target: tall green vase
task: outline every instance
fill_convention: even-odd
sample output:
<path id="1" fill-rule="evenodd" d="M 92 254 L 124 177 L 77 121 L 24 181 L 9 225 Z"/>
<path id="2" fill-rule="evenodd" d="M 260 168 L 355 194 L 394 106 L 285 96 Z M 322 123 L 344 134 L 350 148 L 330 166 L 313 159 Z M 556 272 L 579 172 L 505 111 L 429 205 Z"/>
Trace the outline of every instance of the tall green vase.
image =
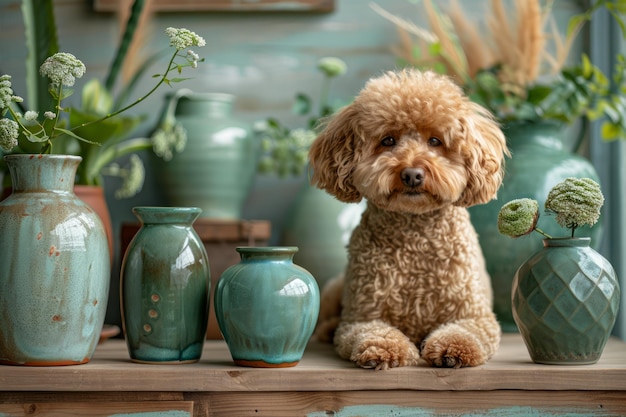
<path id="1" fill-rule="evenodd" d="M 514 317 L 533 361 L 538 363 L 570 365 L 595 363 L 599 360 L 616 320 L 620 301 L 620 288 L 614 269 L 606 259 L 590 247 L 590 238 L 555 238 L 543 240 L 544 247 L 520 266 L 514 277 L 512 299 Z"/>
<path id="2" fill-rule="evenodd" d="M 171 363 L 175 364 L 197 362 L 201 356 L 207 329 L 209 310 L 210 270 L 208 258 L 203 244 L 192 225 L 200 213 L 200 209 L 193 207 L 136 207 L 132 210 L 141 222 L 141 227 L 130 243 L 123 258 L 120 277 L 122 322 L 131 361 L 145 363 Z"/>
<path id="3" fill-rule="evenodd" d="M 251 188 L 256 169 L 256 149 L 249 124 L 233 116 L 234 95 L 215 93 L 198 93 L 187 90 L 181 90 L 175 94 L 168 96 L 163 117 L 175 120 L 186 130 L 187 141 L 183 151 L 175 154 L 169 162 L 156 161 L 165 196 L 171 206 L 184 207 L 198 207 L 202 210 L 201 217 L 220 219 L 237 219 L 241 217 L 242 208 Z"/>
<path id="4" fill-rule="evenodd" d="M 110 281 L 110 262 L 108 241 L 103 224 L 95 211 L 73 193 L 76 170 L 81 160 L 79 156 L 57 155 L 32 155 L 23 154 L 4 156 L 12 178 L 12 193 L 0 205 L 0 364 L 48 366 L 88 363 L 97 346 L 105 317 Z"/>
<path id="5" fill-rule="evenodd" d="M 512 157 L 506 161 L 506 172 L 496 200 L 469 209 L 473 225 L 477 231 L 494 291 L 494 310 L 504 332 L 518 332 L 517 327 L 513 319 L 511 307 L 511 295 L 513 278 L 518 267 L 528 258 L 542 248 L 541 240 L 535 239 L 531 236 L 513 239 L 498 232 L 497 219 L 500 208 L 505 202 L 520 198 L 531 198 L 538 201 L 541 212 L 538 227 L 553 236 L 562 236 L 564 231 L 556 222 L 553 216 L 544 214 L 543 209 L 546 197 L 553 186 L 569 177 L 588 177 L 600 183 L 597 172 L 588 160 L 570 151 L 564 144 L 564 129 L 558 124 L 544 122 L 540 123 L 519 123 L 507 125 L 503 128 Z M 593 228 L 583 227 L 577 229 L 577 235 L 591 237 L 594 244 L 599 244 L 602 231 L 602 219 Z"/>

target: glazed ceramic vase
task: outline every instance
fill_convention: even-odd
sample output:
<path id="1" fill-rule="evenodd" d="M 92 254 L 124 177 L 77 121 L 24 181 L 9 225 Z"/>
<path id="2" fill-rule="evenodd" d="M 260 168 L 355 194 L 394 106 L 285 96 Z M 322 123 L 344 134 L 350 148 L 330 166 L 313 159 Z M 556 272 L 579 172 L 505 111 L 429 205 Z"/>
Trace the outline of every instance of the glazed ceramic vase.
<path id="1" fill-rule="evenodd" d="M 546 197 L 553 186 L 569 177 L 587 177 L 599 182 L 599 177 L 592 164 L 586 159 L 570 151 L 565 145 L 566 139 L 563 128 L 559 124 L 546 123 L 519 123 L 507 125 L 503 128 L 512 157 L 505 162 L 505 176 L 496 200 L 469 208 L 472 222 L 479 236 L 479 240 L 485 257 L 487 269 L 491 277 L 494 297 L 494 310 L 504 332 L 518 332 L 511 311 L 511 293 L 513 277 L 519 265 L 542 248 L 541 239 L 513 239 L 500 233 L 497 226 L 498 213 L 504 202 L 520 198 L 530 198 L 537 201 L 542 211 Z M 555 216 L 541 216 L 537 226 L 549 234 L 555 236 L 562 234 L 563 229 L 555 220 Z M 601 242 L 602 218 L 592 229 L 586 226 L 577 229 L 577 235 L 591 237 L 593 242 Z"/>
<path id="2" fill-rule="evenodd" d="M 320 288 L 323 288 L 326 282 L 344 272 L 348 262 L 347 246 L 353 229 L 358 225 L 361 215 L 365 208 L 365 201 L 360 204 L 353 204 L 341 202 L 326 192 L 311 185 L 307 181 L 297 195 L 292 206 L 289 210 L 282 238 L 282 243 L 287 246 L 295 246 L 300 249 L 294 257 L 295 262 L 306 269 L 314 275 Z"/>
<path id="3" fill-rule="evenodd" d="M 158 164 L 165 195 L 170 205 L 184 207 L 198 207 L 202 209 L 201 217 L 220 219 L 240 219 L 243 205 L 250 191 L 256 170 L 256 149 L 251 132 L 250 126 L 233 115 L 234 96 L 228 94 L 210 93 L 195 93 L 188 90 L 181 90 L 177 93 L 168 97 L 165 113 L 162 118 L 174 120 L 186 130 L 187 141 L 183 151 L 175 154 L 170 161 L 154 161 Z"/>
<path id="4" fill-rule="evenodd" d="M 122 313 L 122 324 L 131 361 L 143 363 L 190 363 L 198 361 L 201 356 L 207 329 L 209 309 L 210 271 L 208 258 L 203 244 L 192 225 L 200 213 L 200 208 L 172 207 L 136 207 L 132 210 L 142 224 L 127 248 L 122 261 L 120 280 L 120 302 Z"/>
<path id="5" fill-rule="evenodd" d="M 299 248 L 293 247 L 237 247 L 241 261 L 225 270 L 220 277 L 216 289 L 214 299 L 217 321 L 235 364 L 240 366 L 259 367 L 294 367 L 301 359 L 316 324 L 319 312 L 320 298 L 319 289 L 314 277 L 305 269 L 293 263 L 293 257 Z"/>
<path id="6" fill-rule="evenodd" d="M 620 288 L 613 268 L 610 263 L 590 246 L 590 238 L 555 238 L 543 240 L 544 248 L 531 257 L 518 268 L 513 281 L 512 308 L 514 318 L 533 361 L 545 364 L 592 364 L 598 361 L 614 326 L 619 308 Z"/>
<path id="7" fill-rule="evenodd" d="M 76 170 L 81 160 L 78 156 L 56 155 L 32 155 L 23 154 L 5 156 L 12 180 L 12 193 L 0 203 L 0 338 L 0 363 L 19 365 L 39 365 L 43 366 L 81 364 L 89 361 L 97 345 L 104 322 L 108 298 L 110 275 L 110 259 L 108 241 L 102 222 L 93 209 L 77 197 L 73 191 Z"/>

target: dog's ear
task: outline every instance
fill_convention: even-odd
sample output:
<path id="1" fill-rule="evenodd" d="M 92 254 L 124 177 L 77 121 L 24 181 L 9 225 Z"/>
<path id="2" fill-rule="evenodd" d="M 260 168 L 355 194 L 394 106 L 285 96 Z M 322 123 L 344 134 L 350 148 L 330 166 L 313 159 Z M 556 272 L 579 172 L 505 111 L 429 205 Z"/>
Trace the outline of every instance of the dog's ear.
<path id="1" fill-rule="evenodd" d="M 357 144 L 360 140 L 358 134 L 358 112 L 354 103 L 340 110 L 325 122 L 325 126 L 312 145 L 309 151 L 310 166 L 313 170 L 312 183 L 335 197 L 339 200 L 345 202 L 359 202 L 363 196 L 354 186 L 352 180 L 352 172 L 354 168 Z"/>
<path id="2" fill-rule="evenodd" d="M 499 125 L 485 109 L 477 104 L 472 103 L 476 110 L 473 116 L 462 120 L 463 130 L 465 135 L 462 152 L 465 160 L 468 179 L 468 184 L 461 197 L 455 204 L 459 206 L 468 207 L 479 204 L 484 204 L 496 198 L 498 189 L 502 182 L 504 174 L 504 156 L 510 156 L 505 137 Z"/>

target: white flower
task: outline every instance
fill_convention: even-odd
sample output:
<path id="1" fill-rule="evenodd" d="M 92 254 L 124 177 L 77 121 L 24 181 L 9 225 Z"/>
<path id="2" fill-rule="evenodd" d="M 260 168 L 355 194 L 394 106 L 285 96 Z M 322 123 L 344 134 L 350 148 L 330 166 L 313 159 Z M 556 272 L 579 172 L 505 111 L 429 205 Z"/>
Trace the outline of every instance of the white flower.
<path id="1" fill-rule="evenodd" d="M 122 187 L 115 192 L 115 196 L 117 199 L 130 198 L 140 192 L 143 186 L 145 175 L 145 168 L 140 158 L 136 154 L 132 154 L 129 161 L 130 167 L 126 169 L 120 169 L 119 174 L 123 181 Z"/>
<path id="2" fill-rule="evenodd" d="M 165 31 L 170 39 L 170 46 L 174 47 L 178 50 L 182 50 L 188 48 L 192 46 L 202 46 L 206 45 L 205 40 L 200 36 L 195 33 L 184 28 L 178 28 L 168 27 Z"/>
<path id="3" fill-rule="evenodd" d="M 11 75 L 4 75 L 0 76 L 0 110 L 4 109 L 9 107 L 11 102 L 22 102 L 23 98 L 13 95 L 12 85 L 11 80 Z"/>
<path id="4" fill-rule="evenodd" d="M 66 86 L 69 87 L 73 86 L 76 78 L 80 78 L 84 75 L 86 68 L 84 64 L 72 54 L 68 53 L 60 52 L 46 59 L 40 68 L 40 74 L 49 78 L 53 84 Z"/>
<path id="5" fill-rule="evenodd" d="M 9 151 L 18 145 L 17 137 L 19 136 L 18 125 L 15 121 L 6 118 L 2 118 L 0 121 L 0 147 L 5 150 Z"/>
<path id="6" fill-rule="evenodd" d="M 57 117 L 55 113 L 50 111 L 46 111 L 45 113 L 44 111 L 44 117 L 51 120 Z"/>
<path id="7" fill-rule="evenodd" d="M 30 110 L 25 112 L 24 117 L 25 121 L 30 122 L 34 122 L 37 120 L 38 116 L 38 112 Z"/>
<path id="8" fill-rule="evenodd" d="M 179 123 L 163 123 L 163 125 L 157 129 L 151 138 L 153 145 L 153 150 L 156 155 L 167 161 L 171 160 L 174 156 L 174 152 L 181 152 L 185 147 L 187 139 L 186 131 Z"/>

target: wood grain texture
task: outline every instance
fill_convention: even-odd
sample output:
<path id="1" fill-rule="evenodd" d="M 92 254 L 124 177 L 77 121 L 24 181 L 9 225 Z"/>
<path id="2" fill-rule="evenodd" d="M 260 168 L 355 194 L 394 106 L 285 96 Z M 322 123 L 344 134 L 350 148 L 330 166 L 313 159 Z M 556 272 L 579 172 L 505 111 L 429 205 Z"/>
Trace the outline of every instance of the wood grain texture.
<path id="1" fill-rule="evenodd" d="M 147 365 L 131 363 L 123 340 L 110 340 L 99 346 L 92 360 L 84 365 L 44 368 L 9 366 L 0 367 L 0 391 L 55 391 L 108 392 L 121 391 L 170 392 L 258 392 L 321 391 L 334 392 L 380 390 L 473 391 L 496 390 L 575 390 L 626 391 L 626 343 L 615 339 L 610 340 L 600 361 L 596 365 L 574 366 L 560 366 L 540 365 L 531 362 L 520 336 L 516 334 L 505 334 L 499 352 L 486 365 L 474 368 L 454 369 L 441 369 L 425 367 L 408 367 L 379 372 L 357 368 L 350 362 L 339 359 L 330 345 L 312 342 L 307 349 L 301 362 L 293 368 L 275 369 L 248 368 L 235 366 L 224 341 L 207 341 L 200 361 L 194 364 L 178 365 Z"/>
<path id="2" fill-rule="evenodd" d="M 172 401 L 150 402 L 120 402 L 116 401 L 106 402 L 89 402 L 73 401 L 71 402 L 61 402 L 39 403 L 33 402 L 10 404 L 0 404 L 0 415 L 13 417 L 28 416 L 65 417 L 81 416 L 90 417 L 121 417 L 133 415 L 133 417 L 155 417 L 159 416 L 168 417 L 189 417 L 193 415 L 193 402 L 187 401 L 176 402 Z"/>

